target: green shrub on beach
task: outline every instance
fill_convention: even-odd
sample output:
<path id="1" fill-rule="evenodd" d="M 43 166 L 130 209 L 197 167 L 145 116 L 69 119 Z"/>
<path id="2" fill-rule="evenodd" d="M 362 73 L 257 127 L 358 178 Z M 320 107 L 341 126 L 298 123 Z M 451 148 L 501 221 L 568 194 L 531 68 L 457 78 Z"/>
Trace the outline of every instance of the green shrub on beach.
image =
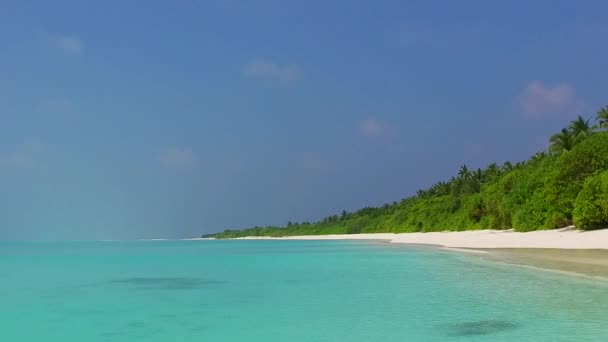
<path id="1" fill-rule="evenodd" d="M 554 173 L 548 188 L 548 198 L 558 211 L 572 218 L 572 214 L 574 209 L 574 203 L 579 193 L 583 188 L 586 179 L 599 171 L 608 170 L 608 131 L 594 134 L 576 146 L 570 151 L 561 155 L 556 166 Z"/>
<path id="2" fill-rule="evenodd" d="M 439 182 L 424 190 L 420 190 L 413 196 L 377 207 L 368 207 L 352 212 L 343 211 L 339 214 L 329 216 L 315 223 L 290 222 L 286 227 L 257 227 L 241 230 L 228 230 L 221 233 L 204 235 L 208 237 L 229 238 L 248 236 L 272 236 L 342 234 L 390 232 L 425 232 L 451 230 L 496 229 L 514 229 L 518 231 L 527 231 L 565 227 L 574 223 L 581 228 L 588 229 L 608 226 L 608 126 L 599 124 L 600 129 L 593 129 L 580 116 L 564 129 L 550 138 L 550 146 L 546 152 L 539 152 L 524 162 L 499 164 L 493 163 L 482 169 L 471 169 L 466 164 L 460 167 L 456 176 L 447 181 Z"/>
<path id="3" fill-rule="evenodd" d="M 577 196 L 573 215 L 575 224 L 582 229 L 591 229 L 604 228 L 608 227 L 608 170 L 591 177 L 585 181 L 583 189 Z"/>

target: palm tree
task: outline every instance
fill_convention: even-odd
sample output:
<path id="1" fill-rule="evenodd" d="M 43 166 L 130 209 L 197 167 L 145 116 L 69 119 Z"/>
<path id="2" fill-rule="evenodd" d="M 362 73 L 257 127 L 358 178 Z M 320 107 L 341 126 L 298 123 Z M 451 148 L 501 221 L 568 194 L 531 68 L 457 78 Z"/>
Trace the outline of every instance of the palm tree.
<path id="1" fill-rule="evenodd" d="M 498 166 L 494 161 L 493 163 L 489 164 L 486 171 L 493 174 L 496 173 L 500 172 L 500 168 Z"/>
<path id="2" fill-rule="evenodd" d="M 492 164 L 489 164 L 485 171 L 485 175 L 488 181 L 489 180 L 490 181 L 494 179 L 500 175 L 501 173 L 500 167 L 495 163 L 490 163 Z"/>
<path id="3" fill-rule="evenodd" d="M 461 178 L 451 177 L 451 178 L 448 184 L 449 184 L 449 189 L 450 193 L 454 195 L 458 195 L 459 194 L 462 187 L 462 183 L 463 183 Z"/>
<path id="4" fill-rule="evenodd" d="M 479 167 L 473 174 L 474 182 L 474 187 L 476 192 L 480 192 L 481 190 L 481 186 L 484 180 L 484 173 Z"/>
<path id="5" fill-rule="evenodd" d="M 449 194 L 449 192 L 450 188 L 448 183 L 444 182 L 439 182 L 434 186 L 435 190 L 435 195 L 437 195 L 441 196 Z"/>
<path id="6" fill-rule="evenodd" d="M 577 119 L 572 121 L 569 126 L 569 128 L 572 134 L 574 139 L 574 143 L 579 142 L 588 136 L 592 131 L 588 120 L 583 119 L 579 114 Z"/>
<path id="7" fill-rule="evenodd" d="M 545 152 L 538 152 L 530 158 L 529 163 L 534 164 L 535 164 L 543 160 L 547 155 Z"/>
<path id="8" fill-rule="evenodd" d="M 599 110 L 596 117 L 599 125 L 599 128 L 608 128 L 608 106 L 605 106 Z"/>
<path id="9" fill-rule="evenodd" d="M 468 179 L 471 175 L 471 173 L 469 169 L 466 165 L 462 165 L 459 170 L 458 175 L 461 179 Z"/>
<path id="10" fill-rule="evenodd" d="M 553 135 L 550 139 L 551 144 L 549 150 L 554 153 L 560 153 L 565 151 L 569 151 L 575 144 L 576 138 L 570 130 L 565 128 L 561 130 L 561 132 Z"/>

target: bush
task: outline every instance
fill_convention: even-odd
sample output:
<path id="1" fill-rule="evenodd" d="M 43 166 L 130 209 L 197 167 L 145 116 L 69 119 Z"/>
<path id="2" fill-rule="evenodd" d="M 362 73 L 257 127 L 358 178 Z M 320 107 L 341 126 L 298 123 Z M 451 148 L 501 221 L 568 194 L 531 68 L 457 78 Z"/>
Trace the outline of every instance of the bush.
<path id="1" fill-rule="evenodd" d="M 568 215 L 572 215 L 577 196 L 582 189 L 586 178 L 600 171 L 608 170 L 608 132 L 600 132 L 591 136 L 569 151 L 560 156 L 557 165 L 556 171 L 547 187 L 547 199 L 560 211 Z"/>
<path id="2" fill-rule="evenodd" d="M 608 170 L 591 177 L 585 181 L 583 189 L 577 196 L 573 215 L 575 224 L 582 229 L 594 229 L 608 227 Z"/>
<path id="3" fill-rule="evenodd" d="M 486 213 L 486 207 L 480 194 L 471 195 L 465 203 L 464 208 L 467 215 L 468 219 L 475 223 L 479 223 Z"/>

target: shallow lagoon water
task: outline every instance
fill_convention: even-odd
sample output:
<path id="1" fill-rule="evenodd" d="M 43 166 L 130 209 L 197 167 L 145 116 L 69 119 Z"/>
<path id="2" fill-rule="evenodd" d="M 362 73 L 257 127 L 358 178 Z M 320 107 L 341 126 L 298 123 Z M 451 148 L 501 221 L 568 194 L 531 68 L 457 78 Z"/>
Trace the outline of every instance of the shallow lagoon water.
<path id="1" fill-rule="evenodd" d="M 407 247 L 356 241 L 140 241 L 133 242 L 0 243 L 0 291 L 2 295 L 0 341 L 291 341 L 514 341 L 599 341 L 608 338 L 608 283 L 590 278 L 569 276 L 487 261 L 474 256 L 412 246 Z"/>

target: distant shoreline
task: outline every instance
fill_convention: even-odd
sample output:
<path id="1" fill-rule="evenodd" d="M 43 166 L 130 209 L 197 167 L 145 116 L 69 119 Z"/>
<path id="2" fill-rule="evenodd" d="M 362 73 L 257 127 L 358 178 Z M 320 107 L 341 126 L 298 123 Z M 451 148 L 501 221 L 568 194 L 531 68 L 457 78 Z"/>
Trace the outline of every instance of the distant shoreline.
<path id="1" fill-rule="evenodd" d="M 486 249 L 536 248 L 543 249 L 599 249 L 608 250 L 608 229 L 586 231 L 578 230 L 572 227 L 553 230 L 541 230 L 523 233 L 510 230 L 484 230 L 454 231 L 419 233 L 383 233 L 361 234 L 327 235 L 311 235 L 278 237 L 254 236 L 234 238 L 244 240 L 384 240 L 391 243 L 404 244 L 420 244 L 441 246 L 449 248 Z"/>

